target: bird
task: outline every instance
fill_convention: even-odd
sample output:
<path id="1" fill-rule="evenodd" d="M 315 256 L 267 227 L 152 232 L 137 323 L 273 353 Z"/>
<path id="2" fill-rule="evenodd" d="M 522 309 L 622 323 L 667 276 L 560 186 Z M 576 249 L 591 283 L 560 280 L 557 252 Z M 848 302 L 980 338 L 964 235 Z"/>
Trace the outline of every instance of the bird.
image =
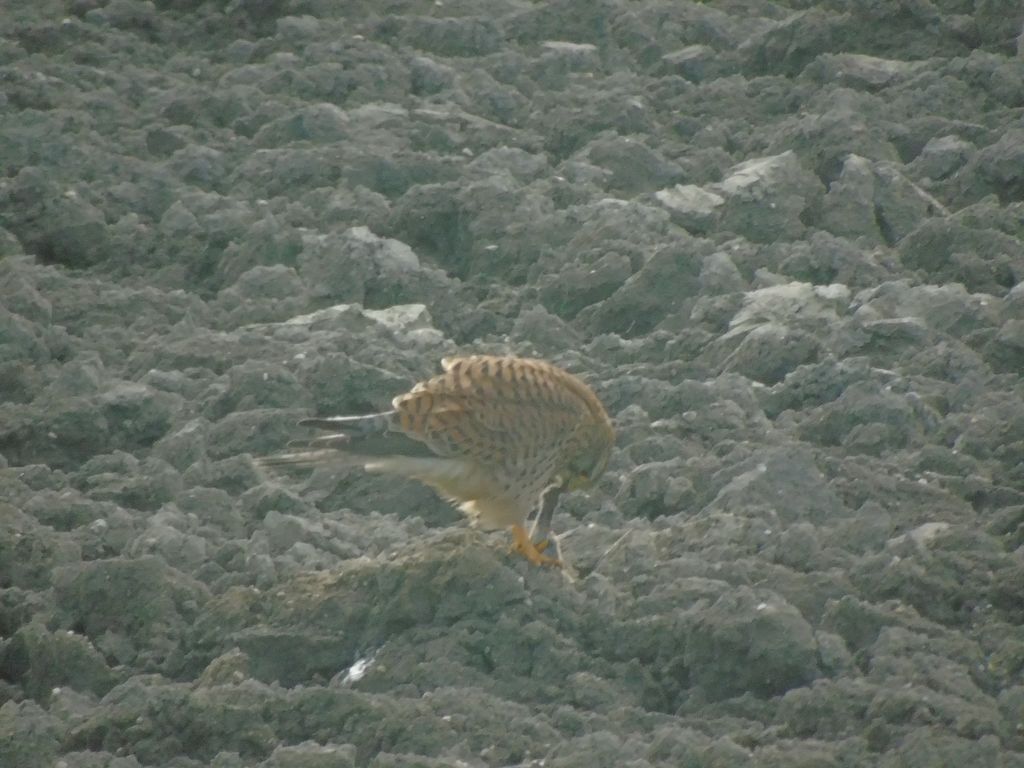
<path id="1" fill-rule="evenodd" d="M 419 383 L 393 399 L 391 410 L 367 415 L 305 418 L 298 424 L 328 432 L 305 443 L 301 450 L 265 457 L 258 462 L 265 468 L 311 468 L 324 465 L 360 465 L 366 472 L 396 475 L 421 481 L 458 506 L 476 526 L 485 529 L 510 529 L 513 550 L 535 565 L 562 566 L 556 539 L 556 557 L 547 555 L 551 519 L 561 493 L 588 488 L 605 472 L 616 439 L 611 419 L 595 392 L 578 377 L 545 360 L 513 356 L 471 355 L 442 359 L 442 373 Z M 525 528 L 533 512 L 537 512 L 532 532 Z M 533 539 L 539 530 L 544 540 Z"/>

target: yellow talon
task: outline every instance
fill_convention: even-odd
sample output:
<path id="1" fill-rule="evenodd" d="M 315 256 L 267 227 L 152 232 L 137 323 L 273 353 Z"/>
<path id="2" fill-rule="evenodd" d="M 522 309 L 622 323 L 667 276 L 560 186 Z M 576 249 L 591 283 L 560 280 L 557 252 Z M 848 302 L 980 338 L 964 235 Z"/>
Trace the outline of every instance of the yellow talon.
<path id="1" fill-rule="evenodd" d="M 520 525 L 512 526 L 513 541 L 512 550 L 526 558 L 531 563 L 535 565 L 548 565 L 562 567 L 562 561 L 543 554 L 543 550 L 549 545 L 547 540 L 535 544 L 530 538 L 528 533 L 524 527 Z"/>

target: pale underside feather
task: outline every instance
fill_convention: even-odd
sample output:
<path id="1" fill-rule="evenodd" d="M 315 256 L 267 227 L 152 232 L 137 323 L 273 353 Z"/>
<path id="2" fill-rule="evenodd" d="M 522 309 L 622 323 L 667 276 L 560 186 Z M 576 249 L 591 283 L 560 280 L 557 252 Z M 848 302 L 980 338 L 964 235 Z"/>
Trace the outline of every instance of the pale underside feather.
<path id="1" fill-rule="evenodd" d="M 443 496 L 459 504 L 459 508 L 482 528 L 493 529 L 524 524 L 537 499 L 521 499 L 513 497 L 497 488 L 487 472 L 470 460 L 457 458 L 383 457 L 373 459 L 364 464 L 365 471 L 393 474 L 418 480 L 434 488 Z"/>

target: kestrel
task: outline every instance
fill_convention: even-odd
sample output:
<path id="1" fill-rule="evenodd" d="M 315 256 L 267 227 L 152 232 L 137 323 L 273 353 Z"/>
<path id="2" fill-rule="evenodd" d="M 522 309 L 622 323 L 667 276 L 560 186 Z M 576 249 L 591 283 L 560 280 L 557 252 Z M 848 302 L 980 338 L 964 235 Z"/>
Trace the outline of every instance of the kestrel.
<path id="1" fill-rule="evenodd" d="M 511 528 L 514 549 L 535 564 L 560 564 L 559 560 L 542 553 L 548 543 L 535 543 L 525 527 L 531 512 L 539 507 L 534 531 L 546 532 L 560 493 L 590 486 L 605 470 L 615 438 L 608 414 L 591 388 L 575 376 L 550 363 L 535 359 L 481 355 L 442 359 L 443 373 L 415 385 L 409 392 L 393 398 L 391 410 L 379 414 L 304 419 L 300 424 L 332 432 L 309 442 L 304 450 L 261 459 L 263 467 L 309 467 L 331 463 L 363 466 L 366 471 L 392 474 L 420 480 L 460 506 L 476 525 L 488 529 Z"/>

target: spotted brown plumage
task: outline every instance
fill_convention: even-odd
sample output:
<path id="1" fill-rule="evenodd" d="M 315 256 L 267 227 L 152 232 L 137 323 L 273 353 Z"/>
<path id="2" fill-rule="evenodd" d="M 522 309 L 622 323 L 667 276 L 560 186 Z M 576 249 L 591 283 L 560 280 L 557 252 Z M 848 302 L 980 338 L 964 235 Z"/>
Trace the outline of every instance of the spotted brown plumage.
<path id="1" fill-rule="evenodd" d="M 559 492 L 587 487 L 603 473 L 615 436 L 608 414 L 594 392 L 581 380 L 553 364 L 534 359 L 482 355 L 442 359 L 443 373 L 418 384 L 392 401 L 392 411 L 364 416 L 309 419 L 299 423 L 331 432 L 310 442 L 307 449 L 261 460 L 263 466 L 310 466 L 334 462 L 362 465 L 367 471 L 389 473 L 417 479 L 454 501 L 478 524 L 486 528 L 512 528 L 516 549 L 534 563 L 558 562 L 539 553 L 524 528 L 528 516 L 546 495 L 545 512 L 548 517 Z"/>

